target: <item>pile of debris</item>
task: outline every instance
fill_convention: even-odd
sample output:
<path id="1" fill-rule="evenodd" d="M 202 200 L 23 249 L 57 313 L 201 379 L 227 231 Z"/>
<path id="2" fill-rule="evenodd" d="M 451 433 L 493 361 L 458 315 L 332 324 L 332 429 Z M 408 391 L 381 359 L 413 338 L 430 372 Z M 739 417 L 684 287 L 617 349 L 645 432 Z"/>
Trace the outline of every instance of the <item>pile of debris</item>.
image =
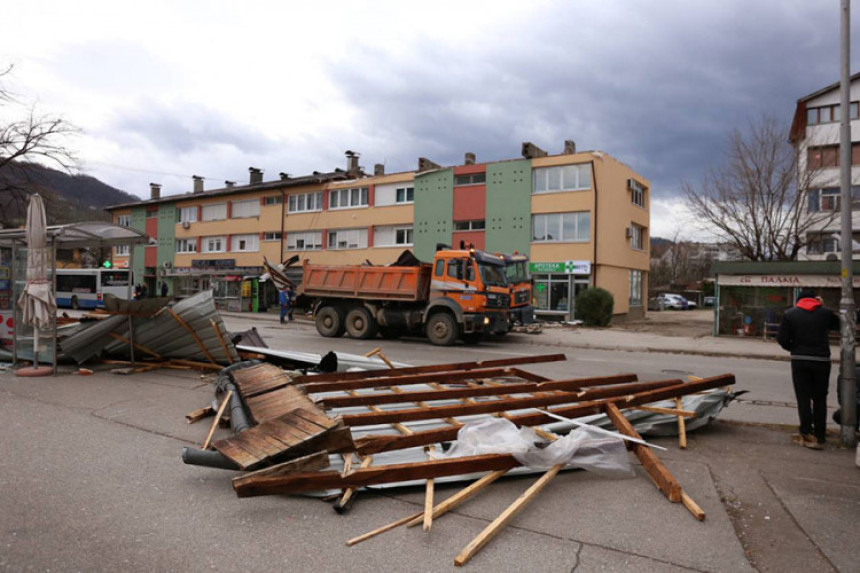
<path id="1" fill-rule="evenodd" d="M 728 389 L 735 381 L 731 374 L 685 382 L 679 379 L 641 382 L 632 374 L 560 380 L 552 380 L 518 368 L 525 364 L 565 360 L 563 354 L 475 362 L 392 368 L 385 370 L 307 374 L 287 371 L 266 362 L 248 361 L 235 364 L 219 375 L 218 393 L 221 403 L 202 449 L 186 448 L 182 455 L 186 463 L 246 471 L 231 480 L 238 497 L 284 494 L 336 494 L 335 510 L 346 511 L 358 488 L 425 485 L 425 510 L 348 541 L 350 545 L 405 524 L 431 526 L 433 520 L 470 499 L 503 475 L 541 472 L 541 477 L 454 559 L 457 566 L 465 563 L 539 493 L 561 469 L 580 467 L 603 473 L 631 474 L 625 446 L 635 454 L 652 480 L 671 502 L 680 502 L 699 520 L 705 514 L 685 492 L 623 413 L 640 415 L 639 424 L 655 426 L 655 415 L 674 421 L 683 437 L 684 419 L 707 424 L 732 397 Z M 434 500 L 434 483 L 475 479 L 474 483 L 437 505 Z M 209 443 L 220 416 L 229 406 L 233 436 Z M 616 432 L 596 428 L 581 420 L 595 421 L 593 416 L 605 416 Z"/>

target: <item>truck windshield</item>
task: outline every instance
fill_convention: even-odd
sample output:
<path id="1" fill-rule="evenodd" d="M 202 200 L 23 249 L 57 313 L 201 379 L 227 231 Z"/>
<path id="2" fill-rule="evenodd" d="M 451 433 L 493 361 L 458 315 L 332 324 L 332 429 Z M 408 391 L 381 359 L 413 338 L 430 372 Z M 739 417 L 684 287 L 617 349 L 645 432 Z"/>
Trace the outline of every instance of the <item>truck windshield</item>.
<path id="1" fill-rule="evenodd" d="M 504 287 L 508 285 L 505 274 L 504 269 L 505 267 L 478 262 L 480 276 L 484 284 L 488 286 L 500 286 Z"/>
<path id="2" fill-rule="evenodd" d="M 508 263 L 505 268 L 507 279 L 510 284 L 526 282 L 530 281 L 527 262 L 522 261 L 516 262 Z"/>

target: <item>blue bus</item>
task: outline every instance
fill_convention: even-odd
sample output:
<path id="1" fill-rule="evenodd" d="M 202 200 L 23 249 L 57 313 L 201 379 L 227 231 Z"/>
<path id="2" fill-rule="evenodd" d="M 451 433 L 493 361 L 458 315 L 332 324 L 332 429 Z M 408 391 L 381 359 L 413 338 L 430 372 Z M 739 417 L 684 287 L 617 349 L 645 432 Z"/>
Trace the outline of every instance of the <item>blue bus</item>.
<path id="1" fill-rule="evenodd" d="M 75 309 L 93 309 L 103 306 L 103 298 L 105 294 L 111 294 L 124 299 L 130 298 L 130 271 L 125 269 L 113 269 L 98 268 L 94 269 L 56 269 L 56 289 L 55 296 L 58 307 L 65 307 Z"/>

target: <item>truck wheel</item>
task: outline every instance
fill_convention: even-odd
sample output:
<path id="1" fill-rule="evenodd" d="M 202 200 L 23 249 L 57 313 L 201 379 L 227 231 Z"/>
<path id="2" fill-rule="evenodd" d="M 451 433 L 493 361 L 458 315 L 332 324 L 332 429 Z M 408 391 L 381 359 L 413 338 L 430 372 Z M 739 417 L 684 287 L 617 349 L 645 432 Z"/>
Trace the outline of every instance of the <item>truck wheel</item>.
<path id="1" fill-rule="evenodd" d="M 428 338 L 433 345 L 448 346 L 453 345 L 458 336 L 458 327 L 452 316 L 444 312 L 440 312 L 431 316 L 426 326 L 425 331 Z"/>
<path id="2" fill-rule="evenodd" d="M 377 323 L 368 310 L 362 307 L 355 307 L 347 312 L 345 324 L 347 333 L 351 338 L 360 339 L 367 339 L 374 338 L 377 333 Z"/>
<path id="3" fill-rule="evenodd" d="M 334 306 L 324 306 L 316 311 L 315 321 L 315 325 L 319 333 L 325 337 L 339 337 L 343 335 L 345 329 L 342 311 Z"/>

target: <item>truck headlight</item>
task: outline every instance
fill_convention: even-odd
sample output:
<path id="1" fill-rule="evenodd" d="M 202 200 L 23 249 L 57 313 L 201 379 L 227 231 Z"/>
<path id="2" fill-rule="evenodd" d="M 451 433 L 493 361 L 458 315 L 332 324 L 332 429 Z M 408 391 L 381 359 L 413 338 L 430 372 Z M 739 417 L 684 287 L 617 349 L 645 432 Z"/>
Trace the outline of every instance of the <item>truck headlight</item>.
<path id="1" fill-rule="evenodd" d="M 489 325 L 491 321 L 490 317 L 484 317 L 484 325 Z"/>

